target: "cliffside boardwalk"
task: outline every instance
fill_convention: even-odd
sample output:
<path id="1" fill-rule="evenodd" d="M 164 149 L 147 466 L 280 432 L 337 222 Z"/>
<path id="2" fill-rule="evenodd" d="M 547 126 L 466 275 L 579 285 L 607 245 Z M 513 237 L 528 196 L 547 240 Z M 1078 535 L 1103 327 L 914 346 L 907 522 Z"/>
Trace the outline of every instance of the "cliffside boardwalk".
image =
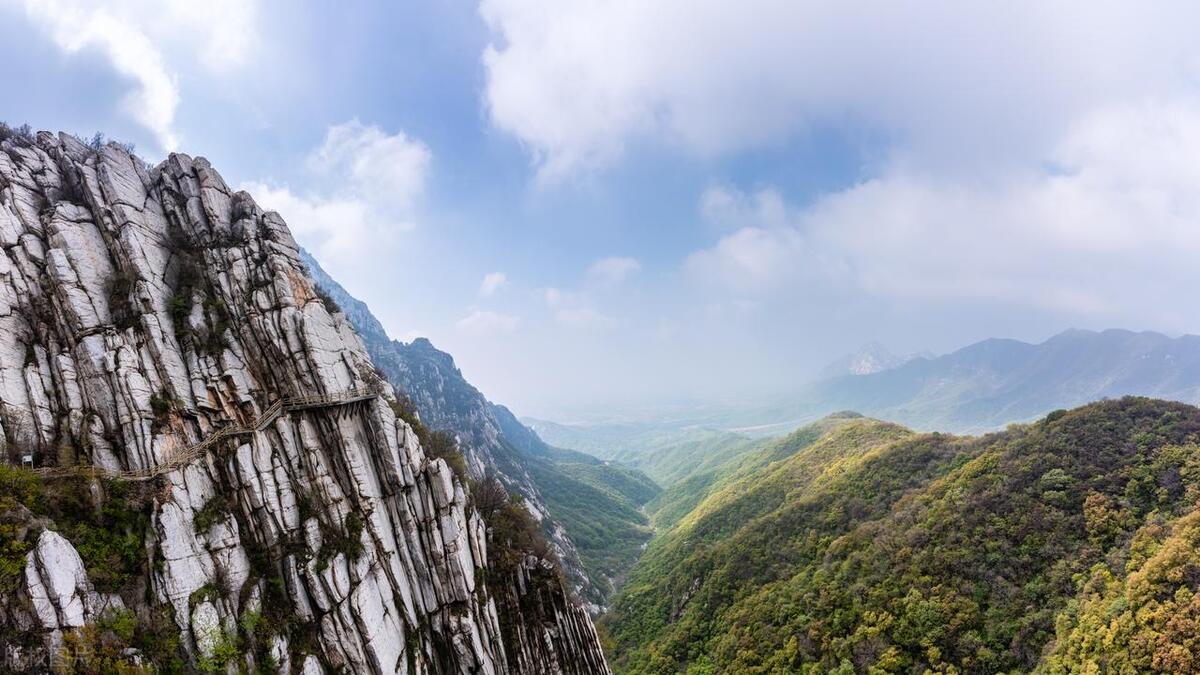
<path id="1" fill-rule="evenodd" d="M 172 452 L 164 462 L 151 467 L 126 471 L 120 471 L 91 466 L 45 467 L 32 470 L 37 474 L 46 478 L 83 475 L 131 481 L 147 480 L 185 466 L 218 445 L 223 440 L 237 436 L 248 435 L 262 431 L 284 413 L 311 409 L 342 406 L 376 398 L 381 394 L 373 390 L 365 389 L 352 389 L 345 391 L 318 395 L 282 398 L 270 405 L 254 420 L 247 424 L 225 427 L 218 430 L 199 442 Z"/>

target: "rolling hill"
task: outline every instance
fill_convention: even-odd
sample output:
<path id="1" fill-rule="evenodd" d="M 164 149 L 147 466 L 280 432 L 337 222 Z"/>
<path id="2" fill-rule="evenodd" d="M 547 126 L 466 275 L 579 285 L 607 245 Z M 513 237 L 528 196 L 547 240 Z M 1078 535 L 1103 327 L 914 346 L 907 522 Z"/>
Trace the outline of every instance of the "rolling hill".
<path id="1" fill-rule="evenodd" d="M 766 450 L 774 458 L 722 485 L 657 538 L 634 568 L 604 622 L 613 642 L 616 669 L 626 673 L 923 672 L 1105 672 L 1193 671 L 1198 584 L 1196 499 L 1200 494 L 1200 410 L 1184 404 L 1130 397 L 1055 412 L 1036 422 L 976 438 L 915 432 L 864 417 L 822 420 L 823 429 L 805 429 Z"/>

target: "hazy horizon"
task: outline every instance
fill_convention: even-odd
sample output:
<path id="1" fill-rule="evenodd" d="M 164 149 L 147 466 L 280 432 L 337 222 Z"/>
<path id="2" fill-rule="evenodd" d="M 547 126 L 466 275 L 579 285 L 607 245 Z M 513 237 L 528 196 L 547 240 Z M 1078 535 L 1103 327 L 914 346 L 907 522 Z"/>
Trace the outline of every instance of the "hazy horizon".
<path id="1" fill-rule="evenodd" d="M 350 293 L 367 302 L 394 338 L 430 337 L 489 398 L 528 416 L 752 397 L 795 389 L 834 359 L 876 340 L 896 354 L 951 351 L 990 336 L 1039 342 L 1070 327 L 1200 333 L 1192 297 L 1200 279 L 1200 201 L 1195 190 L 1200 133 L 1200 49 L 1191 33 L 1200 8 L 1184 3 L 1129 7 L 1086 4 L 874 5 L 870 12 L 817 3 L 751 2 L 734 11 L 722 3 L 452 2 L 413 6 L 377 2 L 350 8 L 300 7 L 272 1 L 179 3 L 0 0 L 0 45 L 10 82 L 0 121 L 132 141 L 150 162 L 176 150 L 209 158 L 227 181 L 283 215 L 298 239 Z"/>
<path id="2" fill-rule="evenodd" d="M 701 396 L 647 397 L 628 396 L 618 400 L 601 400 L 551 407 L 532 412 L 515 409 L 515 413 L 522 418 L 579 426 L 618 424 L 667 423 L 685 420 L 704 420 L 703 412 L 707 410 L 723 412 L 768 408 L 803 394 L 808 387 L 827 378 L 846 376 L 845 372 L 830 373 L 816 372 L 805 378 L 800 378 L 790 385 L 775 389 L 762 388 L 749 392 L 728 392 L 724 395 Z M 919 350 L 908 352 L 897 352 L 885 344 L 879 344 L 904 362 L 920 358 L 935 360 L 987 340 L 1013 340 L 1031 345 L 1038 345 L 1073 331 L 1086 331 L 1099 334 L 1113 331 L 1140 334 L 1158 334 L 1172 340 L 1197 336 L 1191 333 L 1173 333 L 1117 327 L 1098 329 L 1084 329 L 1069 327 L 1038 339 L 1023 339 L 1000 335 L 986 337 L 981 340 L 959 345 L 945 351 Z M 865 343 L 856 349 L 841 353 L 838 357 L 853 356 L 871 343 Z M 770 427 L 787 430 L 786 420 L 776 420 Z M 835 359 L 829 366 L 837 366 L 839 359 Z M 494 401 L 513 409 L 503 401 Z"/>

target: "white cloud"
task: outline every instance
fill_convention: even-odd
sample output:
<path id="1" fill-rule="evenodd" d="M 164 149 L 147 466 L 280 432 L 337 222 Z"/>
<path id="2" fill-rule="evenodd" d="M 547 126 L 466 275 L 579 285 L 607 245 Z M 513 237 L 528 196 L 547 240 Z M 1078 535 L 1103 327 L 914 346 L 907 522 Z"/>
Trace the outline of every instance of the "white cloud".
<path id="1" fill-rule="evenodd" d="M 168 71 L 161 54 L 151 39 L 134 24 L 114 15 L 104 8 L 50 0 L 27 0 L 25 9 L 33 20 L 47 30 L 58 47 L 71 55 L 90 48 L 98 49 L 110 62 L 115 71 L 134 80 L 138 85 L 122 102 L 127 113 L 152 132 L 163 150 L 174 151 L 178 145 L 178 137 L 173 127 L 176 109 L 179 103 L 179 93 L 175 76 Z"/>
<path id="2" fill-rule="evenodd" d="M 321 145 L 309 155 L 307 165 L 321 179 L 324 190 L 299 194 L 287 187 L 260 181 L 243 184 L 240 188 L 249 192 L 265 208 L 278 211 L 297 235 L 298 239 L 322 261 L 337 265 L 352 262 L 372 248 L 383 245 L 395 232 L 413 228 L 416 209 L 423 195 L 432 154 L 423 143 L 400 132 L 390 135 L 375 126 L 368 126 L 353 120 L 329 128 Z"/>
<path id="3" fill-rule="evenodd" d="M 200 35 L 201 58 L 205 66 L 214 71 L 224 71 L 242 66 L 251 58 L 256 42 L 260 41 L 257 26 L 259 12 L 257 0 L 206 0 L 199 2 L 192 0 L 157 0 L 153 3 L 143 2 L 147 7 L 140 9 L 146 16 L 161 16 L 160 32 L 169 33 L 174 40 L 187 35 Z M 163 10 L 160 15 L 151 8 Z"/>
<path id="4" fill-rule="evenodd" d="M 519 317 L 488 310 L 475 309 L 465 317 L 459 320 L 455 325 L 462 331 L 478 335 L 492 335 L 512 333 L 516 330 L 519 324 Z"/>
<path id="5" fill-rule="evenodd" d="M 794 279 L 794 273 L 798 271 L 797 261 L 805 252 L 802 238 L 796 230 L 786 227 L 769 229 L 760 227 L 744 227 L 721 239 L 713 248 L 693 253 L 687 260 L 688 271 L 698 278 L 718 282 L 738 290 L 762 290 L 782 284 Z"/>
<path id="6" fill-rule="evenodd" d="M 1179 292 L 1165 293 L 1200 281 L 1193 262 L 1200 253 L 1200 198 L 1194 190 L 1200 167 L 1184 159 L 1200 151 L 1200 109 L 1167 104 L 1114 108 L 1088 117 L 1072 128 L 1047 161 L 1055 170 L 1016 175 L 1001 183 L 978 185 L 925 180 L 901 173 L 885 176 L 821 201 L 806 215 L 803 227 L 819 239 L 819 245 L 847 256 L 863 286 L 873 292 L 896 296 L 996 300 L 1119 318 L 1121 314 L 1144 321 L 1163 321 L 1178 311 Z"/>
<path id="7" fill-rule="evenodd" d="M 46 31 L 56 46 L 69 55 L 95 50 L 105 58 L 115 72 L 131 80 L 135 85 L 122 102 L 126 113 L 151 133 L 163 151 L 174 151 L 180 143 L 174 117 L 181 101 L 178 71 L 192 63 L 198 50 L 204 65 L 211 71 L 226 71 L 245 64 L 256 41 L 257 3 L 253 0 L 211 0 L 199 3 L 188 0 L 112 0 L 108 2 L 88 2 L 81 0 L 25 0 L 25 12 L 35 25 Z"/>
<path id="8" fill-rule="evenodd" d="M 339 177 L 343 182 L 340 191 L 350 193 L 397 211 L 409 211 L 424 193 L 432 153 L 423 142 L 409 137 L 402 131 L 389 135 L 377 126 L 367 126 L 355 119 L 348 122 L 328 128 L 321 146 L 310 155 L 308 163 L 313 170 L 323 175 Z"/>
<path id="9" fill-rule="evenodd" d="M 705 219 L 724 228 L 729 229 L 744 226 L 749 219 L 765 227 L 778 227 L 788 224 L 788 209 L 782 196 L 776 189 L 769 187 L 761 189 L 751 194 L 747 194 L 730 185 L 714 185 L 705 190 L 700 199 L 700 212 Z"/>
<path id="10" fill-rule="evenodd" d="M 342 260 L 351 259 L 360 254 L 365 243 L 370 240 L 374 225 L 371 221 L 369 204 L 353 198 L 329 198 L 297 195 L 285 186 L 275 186 L 260 182 L 243 183 L 239 188 L 251 194 L 259 205 L 265 209 L 279 212 L 295 235 L 301 242 L 317 251 L 321 260 Z"/>
<path id="11" fill-rule="evenodd" d="M 636 259 L 629 257 L 607 257 L 596 260 L 589 268 L 586 273 L 586 280 L 589 285 L 600 287 L 611 287 L 619 285 L 641 270 L 641 265 Z"/>
<path id="12" fill-rule="evenodd" d="M 558 324 L 574 329 L 606 330 L 616 327 L 618 320 L 602 309 L 605 300 L 612 300 L 612 292 L 642 270 L 641 263 L 632 257 L 613 256 L 596 259 L 583 274 L 583 282 L 578 289 L 568 290 L 553 287 L 542 289 L 542 296 L 554 319 Z"/>
<path id="13" fill-rule="evenodd" d="M 685 267 L 692 277 L 708 283 L 714 283 L 744 292 L 760 292 L 774 289 L 814 275 L 812 260 L 799 261 L 814 254 L 795 225 L 799 214 L 787 205 L 782 195 L 774 187 L 764 187 L 752 193 L 746 193 L 729 184 L 709 187 L 701 196 L 699 202 L 700 213 L 709 222 L 728 232 L 711 248 L 695 252 L 688 257 Z"/>
<path id="14" fill-rule="evenodd" d="M 931 166 L 1001 166 L 1039 156 L 1081 115 L 1117 100 L 1159 96 L 1195 82 L 1200 51 L 1191 29 L 1200 17 L 1200 6 L 1182 1 L 1147 4 L 1072 2 L 947 3 L 934 0 L 900 3 L 819 3 L 788 0 L 747 0 L 734 7 L 720 0 L 481 0 L 479 12 L 494 34 L 482 57 L 486 71 L 485 100 L 492 124 L 526 144 L 544 180 L 610 164 L 633 142 L 665 142 L 704 156 L 780 143 L 817 126 L 864 130 L 895 145 L 889 161 Z"/>
<path id="15" fill-rule="evenodd" d="M 505 274 L 501 272 L 493 272 L 485 275 L 480 285 L 479 294 L 484 297 L 489 297 L 493 295 L 507 283 L 507 278 Z"/>
<path id="16" fill-rule="evenodd" d="M 1070 127 L 1038 169 L 1010 172 L 1001 180 L 983 182 L 932 177 L 896 168 L 878 177 L 824 197 L 805 210 L 784 206 L 782 218 L 773 207 L 768 218 L 753 206 L 764 199 L 728 189 L 720 200 L 705 195 L 700 204 L 721 203 L 721 216 L 742 222 L 743 226 L 688 260 L 690 271 L 707 271 L 739 291 L 795 283 L 801 274 L 820 273 L 822 283 L 843 279 L 874 296 L 897 299 L 1019 305 L 1109 321 L 1187 329 L 1197 325 L 1179 300 L 1200 283 L 1200 227 L 1200 194 L 1195 189 L 1200 177 L 1200 105 L 1186 100 L 1110 107 L 1091 114 Z"/>

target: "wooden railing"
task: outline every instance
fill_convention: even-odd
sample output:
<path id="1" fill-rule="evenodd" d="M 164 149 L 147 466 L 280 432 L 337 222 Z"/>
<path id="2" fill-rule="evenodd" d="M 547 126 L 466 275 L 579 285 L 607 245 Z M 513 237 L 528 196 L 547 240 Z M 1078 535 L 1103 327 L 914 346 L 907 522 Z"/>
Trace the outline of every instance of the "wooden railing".
<path id="1" fill-rule="evenodd" d="M 205 454 L 224 440 L 237 436 L 248 435 L 262 431 L 284 413 L 292 411 L 345 405 L 379 397 L 378 392 L 366 389 L 355 389 L 329 394 L 282 398 L 270 405 L 254 420 L 248 424 L 224 427 L 211 434 L 202 441 L 169 453 L 165 461 L 152 467 L 126 471 L 113 470 L 90 466 L 46 467 L 32 469 L 36 474 L 48 478 L 68 476 L 85 476 L 126 480 L 146 480 L 179 469 Z"/>

